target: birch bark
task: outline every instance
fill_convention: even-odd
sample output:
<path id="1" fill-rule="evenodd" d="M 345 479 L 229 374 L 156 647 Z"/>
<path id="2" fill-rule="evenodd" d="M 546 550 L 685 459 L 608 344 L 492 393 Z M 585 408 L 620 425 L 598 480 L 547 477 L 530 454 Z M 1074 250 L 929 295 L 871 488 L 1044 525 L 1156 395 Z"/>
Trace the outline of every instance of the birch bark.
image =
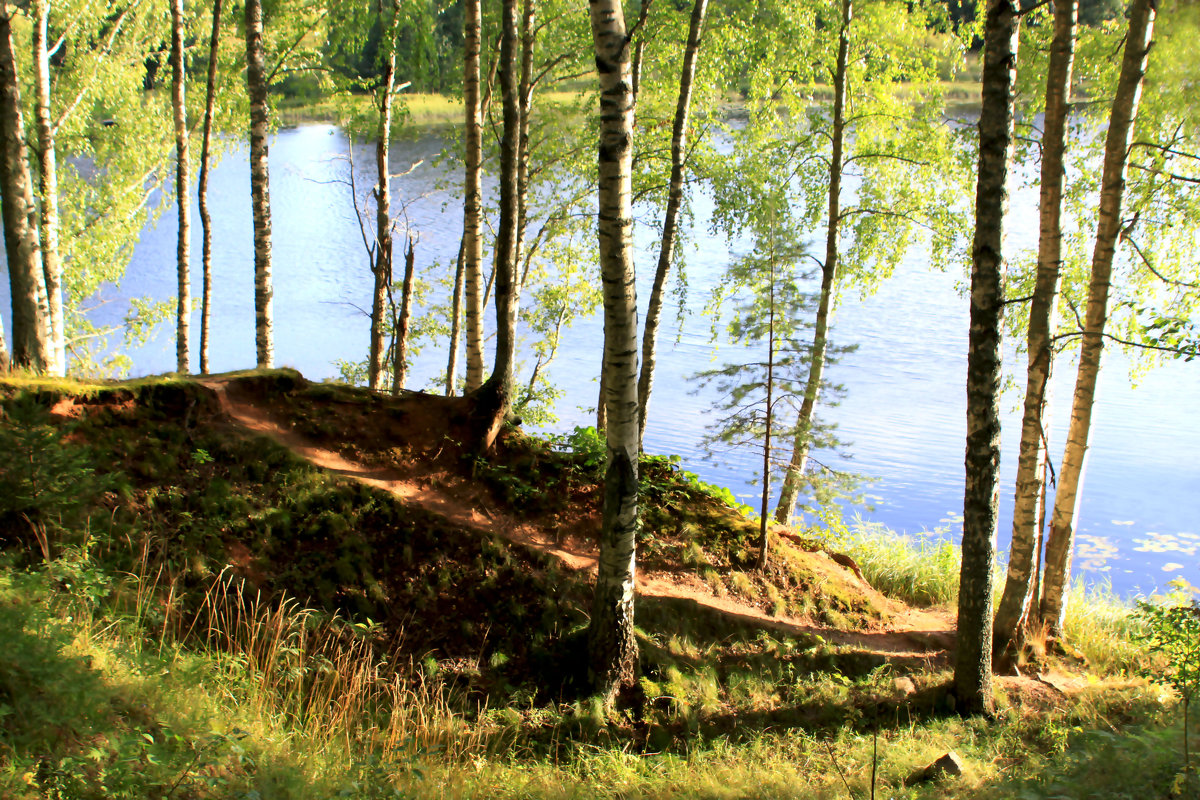
<path id="1" fill-rule="evenodd" d="M 608 456 L 605 480 L 599 562 L 589 635 L 590 677 L 595 688 L 611 701 L 620 687 L 633 682 L 638 651 L 633 627 L 636 560 L 635 535 L 638 522 L 638 471 L 637 318 L 632 245 L 631 175 L 632 171 L 633 102 L 629 41 L 620 0 L 588 0 L 600 87 L 600 141 L 598 151 L 598 232 L 604 302 L 604 402 L 607 412 L 606 437 Z"/>
<path id="2" fill-rule="evenodd" d="M 841 215 L 841 183 L 843 171 L 845 136 L 845 114 L 850 27 L 853 20 L 853 0 L 843 0 L 838 52 L 834 75 L 834 98 L 829 175 L 828 216 L 825 257 L 822 266 L 822 279 L 814 330 L 814 337 L 805 389 L 797 419 L 792 456 L 785 474 L 775 512 L 776 522 L 790 524 L 802 484 L 810 453 L 813 426 L 828 350 L 828 332 L 838 268 Z"/>
<path id="3" fill-rule="evenodd" d="M 186 107 L 186 71 L 184 45 L 185 26 L 183 0 L 171 0 L 172 38 L 172 103 L 176 144 L 176 192 L 178 219 L 177 246 L 177 302 L 176 315 L 177 373 L 186 374 L 190 371 L 190 314 L 191 310 L 190 271 L 190 209 L 189 136 Z"/>
<path id="4" fill-rule="evenodd" d="M 47 366 L 48 372 L 63 377 L 66 371 L 65 325 L 61 282 L 62 268 L 59 247 L 59 205 L 55 138 L 50 106 L 51 98 L 47 34 L 50 0 L 34 0 L 32 35 L 35 99 L 35 123 L 39 156 L 39 189 L 41 209 L 39 230 L 42 261 L 47 297 L 51 361 Z"/>
<path id="5" fill-rule="evenodd" d="M 247 0 L 245 6 L 245 21 L 247 68 L 247 87 L 250 104 L 250 170 L 254 239 L 256 360 L 258 368 L 272 368 L 274 363 L 273 342 L 273 298 L 271 248 L 271 221 L 269 187 L 268 142 L 269 112 L 264 53 L 262 0 Z"/>
<path id="6" fill-rule="evenodd" d="M 375 257 L 372 267 L 373 285 L 368 373 L 369 389 L 378 390 L 385 369 L 384 330 L 384 317 L 389 287 L 392 279 L 392 263 L 393 251 L 390 197 L 390 135 L 392 120 L 392 97 L 395 84 L 395 42 L 399 13 L 395 0 L 381 0 L 379 9 L 381 17 L 387 12 L 387 22 L 383 25 L 384 33 L 381 83 L 377 100 L 378 120 L 376 135 L 376 161 L 377 181 L 375 189 L 376 210 Z"/>
<path id="7" fill-rule="evenodd" d="M 1066 132 L 1078 13 L 1077 0 L 1060 0 L 1055 4 L 1054 31 L 1047 74 L 1040 182 L 1038 267 L 1027 332 L 1027 380 L 1015 491 L 1011 552 L 1004 591 L 996 613 L 994 651 L 997 655 L 1022 641 L 1038 576 L 1035 565 L 1040 550 L 1038 546 L 1039 516 L 1045 467 L 1045 421 L 1053 354 L 1051 348 L 1060 275 L 1062 236 L 1061 224 L 1065 170 Z"/>
<path id="8" fill-rule="evenodd" d="M 205 107 L 197 192 L 202 232 L 202 284 L 200 350 L 200 372 L 207 375 L 209 371 L 209 350 L 212 292 L 212 222 L 208 204 L 208 184 L 213 122 L 215 114 L 216 81 L 220 40 L 220 29 L 223 0 L 214 0 L 207 75 Z"/>
<path id="9" fill-rule="evenodd" d="M 1156 12 L 1153 0 L 1134 0 L 1130 9 L 1130 19 L 1120 73 L 1106 135 L 1097 232 L 1093 255 L 1088 299 L 1068 436 L 1060 470 L 1046 551 L 1040 614 L 1054 636 L 1061 636 L 1066 603 L 1065 592 L 1070 576 L 1070 563 L 1093 406 L 1101 358 L 1111 276 L 1116 246 L 1121 234 L 1121 215 L 1128 160 L 1151 43 Z"/>
<path id="10" fill-rule="evenodd" d="M 42 373 L 53 363 L 45 282 L 38 243 L 34 201 L 26 145 L 20 93 L 20 80 L 13 47 L 10 10 L 6 2 L 0 4 L 0 149 L 0 188 L 5 244 L 12 302 L 12 343 L 11 366 Z"/>
<path id="11" fill-rule="evenodd" d="M 482 124 L 480 86 L 481 19 L 480 0 L 464 0 L 464 64 L 465 144 L 464 232 L 463 236 L 466 310 L 466 392 L 476 390 L 483 384 L 484 364 L 483 339 L 483 291 L 481 219 L 482 215 L 481 167 L 482 161 Z"/>
<path id="12" fill-rule="evenodd" d="M 678 231 L 678 221 L 683 199 L 683 187 L 686 162 L 692 91 L 698 57 L 701 45 L 708 0 L 695 0 L 689 24 L 689 31 L 681 72 L 677 105 L 673 122 L 671 149 L 671 172 L 658 263 L 647 307 L 642 340 L 642 359 L 638 384 L 639 410 L 639 445 L 643 441 L 656 361 L 656 349 L 666 283 L 668 279 L 673 261 Z"/>

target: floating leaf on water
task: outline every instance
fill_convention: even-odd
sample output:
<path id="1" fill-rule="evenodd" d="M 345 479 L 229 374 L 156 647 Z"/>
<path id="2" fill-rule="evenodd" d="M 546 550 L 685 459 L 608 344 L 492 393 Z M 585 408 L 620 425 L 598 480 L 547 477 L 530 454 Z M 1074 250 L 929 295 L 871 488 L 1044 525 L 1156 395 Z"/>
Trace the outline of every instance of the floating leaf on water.
<path id="1" fill-rule="evenodd" d="M 1183 568 L 1185 566 L 1176 562 L 1170 562 L 1163 565 L 1161 569 L 1165 572 L 1177 571 Z"/>
<path id="2" fill-rule="evenodd" d="M 1170 534 L 1162 534 L 1151 532 L 1146 535 L 1154 538 L 1139 538 L 1135 540 L 1139 545 L 1133 549 L 1139 552 L 1170 553 L 1177 553 L 1182 555 L 1193 556 L 1200 552 L 1200 542 L 1194 541 L 1190 535 L 1186 537 L 1182 535 Z"/>

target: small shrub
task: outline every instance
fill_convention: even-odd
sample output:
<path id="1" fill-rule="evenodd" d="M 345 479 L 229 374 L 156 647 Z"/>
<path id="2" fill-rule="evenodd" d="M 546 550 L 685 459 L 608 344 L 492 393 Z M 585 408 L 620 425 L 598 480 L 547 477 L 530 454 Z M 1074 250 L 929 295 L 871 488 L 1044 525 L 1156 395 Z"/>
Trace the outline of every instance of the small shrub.
<path id="1" fill-rule="evenodd" d="M 1186 605 L 1165 605 L 1141 601 L 1137 613 L 1146 623 L 1148 629 L 1141 637 L 1151 652 L 1161 654 L 1165 663 L 1154 664 L 1143 669 L 1143 674 L 1152 680 L 1168 683 L 1180 696 L 1183 719 L 1183 781 L 1190 784 L 1191 774 L 1188 734 L 1190 702 L 1200 688 L 1200 605 L 1194 603 Z"/>

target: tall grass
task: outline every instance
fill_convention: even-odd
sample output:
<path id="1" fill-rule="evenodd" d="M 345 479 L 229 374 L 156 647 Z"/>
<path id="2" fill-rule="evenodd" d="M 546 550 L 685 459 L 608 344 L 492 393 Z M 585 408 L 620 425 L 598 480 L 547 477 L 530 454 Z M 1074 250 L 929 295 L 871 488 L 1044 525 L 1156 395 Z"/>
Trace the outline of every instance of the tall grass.
<path id="1" fill-rule="evenodd" d="M 953 607 L 958 599 L 961 550 L 940 531 L 915 536 L 897 533 L 878 524 L 858 521 L 851 526 L 849 535 L 835 545 L 857 562 L 868 582 L 881 593 L 913 605 L 925 607 Z M 1067 641 L 1087 658 L 1092 668 L 1104 672 L 1128 672 L 1146 657 L 1143 647 L 1136 642 L 1141 626 L 1130 601 L 1115 594 L 1109 584 L 1103 583 L 1088 586 L 1076 579 L 1068 591 L 1064 631 Z M 1005 576 L 1003 565 L 998 562 L 993 571 L 993 588 L 998 602 Z"/>

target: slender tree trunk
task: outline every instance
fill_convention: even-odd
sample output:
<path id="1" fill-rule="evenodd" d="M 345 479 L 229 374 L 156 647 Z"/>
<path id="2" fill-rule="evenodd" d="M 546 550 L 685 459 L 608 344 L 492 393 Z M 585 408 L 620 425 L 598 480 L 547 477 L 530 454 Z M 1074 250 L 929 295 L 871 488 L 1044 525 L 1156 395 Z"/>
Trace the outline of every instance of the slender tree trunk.
<path id="1" fill-rule="evenodd" d="M 378 119 L 376 141 L 377 182 L 375 187 L 376 213 L 375 256 L 373 266 L 373 287 L 368 374 L 369 388 L 377 391 L 385 369 L 384 334 L 384 316 L 388 290 L 392 277 L 392 225 L 390 201 L 390 134 L 392 119 L 392 96 L 395 84 L 395 40 L 399 14 L 394 0 L 381 0 L 379 11 L 382 18 L 385 8 L 390 16 L 384 27 L 384 41 L 382 45 L 382 72 L 378 98 Z"/>
<path id="2" fill-rule="evenodd" d="M 20 94 L 19 74 L 14 54 L 9 5 L 0 3 L 0 138 L 2 145 L 0 156 L 0 188 L 5 244 L 12 302 L 12 366 L 41 373 L 53 364 L 53 351 L 50 341 L 45 281 L 37 239 L 36 214 L 26 146 Z"/>
<path id="3" fill-rule="evenodd" d="M 456 388 L 458 363 L 459 359 L 462 321 L 462 310 L 464 295 L 465 269 L 464 257 L 465 253 L 464 243 L 461 239 L 456 264 L 455 279 L 452 292 L 451 307 L 451 328 L 448 351 L 448 360 L 445 387 L 445 396 L 453 396 Z"/>
<path id="4" fill-rule="evenodd" d="M 608 454 L 605 481 L 599 563 L 589 634 L 590 675 L 593 686 L 611 700 L 620 686 L 634 681 L 637 647 L 633 626 L 636 558 L 635 535 L 638 523 L 638 476 L 637 319 L 632 236 L 631 176 L 632 170 L 633 114 L 629 44 L 620 0 L 588 0 L 600 86 L 600 142 L 598 152 L 599 193 L 598 233 L 604 300 L 606 437 Z"/>
<path id="5" fill-rule="evenodd" d="M 533 82 L 533 61 L 536 32 L 535 27 L 536 17 L 535 0 L 523 0 L 521 27 L 521 65 L 518 89 L 518 121 L 516 181 L 517 205 L 517 218 L 513 262 L 515 291 L 519 297 L 523 284 L 525 271 L 521 269 L 525 258 L 525 241 L 528 223 L 529 161 L 529 130 L 534 87 Z"/>
<path id="6" fill-rule="evenodd" d="M 5 374 L 9 372 L 11 368 L 11 362 L 7 347 L 4 331 L 2 316 L 0 316 L 0 374 Z"/>
<path id="7" fill-rule="evenodd" d="M 492 374 L 476 393 L 475 411 L 479 430 L 478 438 L 484 449 L 490 448 L 510 410 L 512 400 L 519 280 L 515 259 L 517 248 L 518 199 L 517 186 L 520 117 L 519 100 L 518 26 L 516 0 L 503 0 L 499 73 L 503 111 L 503 130 L 500 142 L 500 208 L 493 271 L 495 284 L 496 348 Z"/>
<path id="8" fill-rule="evenodd" d="M 504 0 L 499 76 L 503 111 L 503 132 L 500 143 L 500 207 L 494 264 L 495 276 L 495 300 L 497 332 L 493 378 L 507 388 L 507 394 L 511 396 L 512 370 L 516 343 L 517 291 L 516 237 L 519 213 L 517 185 L 520 148 L 519 143 L 521 122 L 517 49 L 519 38 L 515 0 Z M 503 405 L 507 411 L 508 397 Z"/>
<path id="9" fill-rule="evenodd" d="M 464 63 L 465 145 L 464 233 L 463 238 L 466 303 L 466 392 L 480 388 L 484 379 L 483 321 L 483 263 L 481 166 L 482 162 L 482 124 L 480 86 L 481 21 L 480 0 L 464 0 Z"/>
<path id="10" fill-rule="evenodd" d="M 413 241 L 410 235 L 406 242 L 405 257 L 405 267 L 399 316 L 396 325 L 392 391 L 393 396 L 398 395 L 405 385 L 407 373 L 407 359 L 413 289 L 415 274 L 414 264 L 415 258 Z"/>
<path id="11" fill-rule="evenodd" d="M 780 496 L 775 511 L 775 520 L 781 524 L 790 524 L 801 488 L 811 448 L 812 432 L 828 351 L 828 332 L 838 268 L 841 217 L 840 192 L 844 161 L 845 115 L 850 28 L 853 18 L 852 0 L 843 0 L 838 52 L 834 76 L 834 98 L 829 175 L 828 216 L 825 259 L 822 265 L 822 280 L 814 331 L 813 344 L 804 394 L 798 416 L 792 456 L 785 474 Z"/>
<path id="12" fill-rule="evenodd" d="M 1068 435 L 1059 475 L 1047 547 L 1041 613 L 1053 634 L 1061 636 L 1076 516 L 1102 350 L 1109 289 L 1116 245 L 1121 233 L 1121 217 L 1127 164 L 1152 37 L 1155 12 L 1154 0 L 1134 0 L 1130 10 L 1130 23 L 1125 42 L 1125 49 L 1106 136 L 1098 222 L 1082 342 Z"/>
<path id="13" fill-rule="evenodd" d="M 247 87 L 250 104 L 250 163 L 254 242 L 256 333 L 256 358 L 258 368 L 270 368 L 274 364 L 273 341 L 273 292 L 271 272 L 271 222 L 269 188 L 268 144 L 269 120 L 263 37 L 262 0 L 245 0 L 245 15 L 247 70 Z"/>
<path id="14" fill-rule="evenodd" d="M 992 682 L 992 573 L 998 517 L 998 491 L 1000 456 L 1001 329 L 1004 307 L 1002 285 L 1003 260 L 1002 243 L 1008 196 L 1007 182 L 1013 147 L 1013 92 L 1015 84 L 1019 17 L 1011 0 L 989 0 L 986 12 L 975 231 L 973 245 L 967 379 L 967 427 L 962 549 L 954 679 L 954 691 L 961 714 L 990 713 L 993 707 Z"/>
<path id="15" fill-rule="evenodd" d="M 48 367 L 50 373 L 62 376 L 66 373 L 65 325 L 61 282 L 62 270 L 59 249 L 59 209 L 55 139 L 50 108 L 50 79 L 47 46 L 47 32 L 50 7 L 49 0 L 35 0 L 33 6 L 32 44 L 35 74 L 34 79 L 36 105 L 35 118 L 39 155 L 39 192 L 41 196 L 40 243 L 49 314 L 49 331 L 52 360 Z"/>
<path id="16" fill-rule="evenodd" d="M 214 0 L 212 14 L 213 18 L 210 41 L 201 152 L 197 192 L 202 230 L 202 282 L 200 356 L 200 373 L 209 374 L 209 354 L 212 288 L 212 222 L 207 200 L 212 131 L 215 113 L 216 82 L 220 39 L 220 29 L 223 0 Z"/>
<path id="17" fill-rule="evenodd" d="M 757 566 L 759 570 L 766 571 L 769 562 L 770 528 L 769 508 L 771 484 L 771 452 L 772 442 L 774 371 L 776 350 L 774 337 L 775 329 L 775 269 L 774 254 L 772 254 L 771 270 L 770 303 L 768 314 L 768 350 L 766 392 L 765 423 L 763 453 L 763 486 L 761 499 L 759 552 Z"/>
<path id="18" fill-rule="evenodd" d="M 1065 169 L 1066 132 L 1076 32 L 1077 0 L 1059 0 L 1055 6 L 1054 32 L 1048 69 L 1042 144 L 1038 267 L 1027 332 L 1028 368 L 1013 515 L 1012 542 L 1004 591 L 996 613 L 994 653 L 1021 647 L 1038 572 L 1034 568 L 1038 555 L 1038 519 L 1043 493 L 1042 477 L 1045 467 L 1045 415 L 1052 364 L 1052 341 L 1060 275 L 1062 236 L 1061 223 Z"/>
<path id="19" fill-rule="evenodd" d="M 177 258 L 177 283 L 178 289 L 176 321 L 177 341 L 177 372 L 187 374 L 190 370 L 190 357 L 189 346 L 191 299 L 190 284 L 190 208 L 189 137 L 185 96 L 186 71 L 184 45 L 185 29 L 183 0 L 171 0 L 172 34 L 172 100 L 176 145 L 176 188 L 178 215 Z"/>
<path id="20" fill-rule="evenodd" d="M 664 294 L 673 259 L 678 230 L 678 220 L 683 200 L 683 188 L 690 118 L 690 107 L 695 70 L 701 44 L 708 0 L 695 0 L 691 16 L 689 31 L 680 78 L 678 99 L 673 124 L 671 148 L 672 166 L 658 262 L 647 308 L 642 340 L 642 358 L 638 388 L 640 414 L 639 444 L 644 438 L 645 429 L 656 361 L 656 347 Z"/>
<path id="21" fill-rule="evenodd" d="M 596 429 L 598 433 L 602 435 L 606 432 L 607 424 L 607 412 L 606 399 L 607 393 L 606 378 L 604 370 L 604 365 L 605 359 L 602 351 L 602 358 L 601 371 L 598 382 L 598 400 L 596 410 Z"/>

